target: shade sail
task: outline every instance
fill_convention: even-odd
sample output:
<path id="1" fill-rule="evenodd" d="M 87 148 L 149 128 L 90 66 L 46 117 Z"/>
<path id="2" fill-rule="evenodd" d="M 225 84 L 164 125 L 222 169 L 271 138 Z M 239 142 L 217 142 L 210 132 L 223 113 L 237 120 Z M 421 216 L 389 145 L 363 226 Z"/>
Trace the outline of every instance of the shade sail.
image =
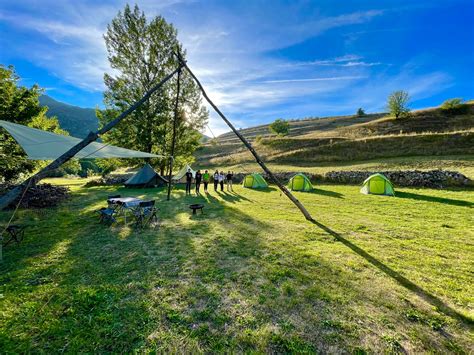
<path id="1" fill-rule="evenodd" d="M 65 136 L 1 120 L 0 121 L 0 126 L 7 130 L 10 134 L 24 150 L 30 160 L 54 160 L 83 140 L 70 136 Z M 96 142 L 92 142 L 76 154 L 74 158 L 158 158 L 163 156 L 123 148 Z"/>

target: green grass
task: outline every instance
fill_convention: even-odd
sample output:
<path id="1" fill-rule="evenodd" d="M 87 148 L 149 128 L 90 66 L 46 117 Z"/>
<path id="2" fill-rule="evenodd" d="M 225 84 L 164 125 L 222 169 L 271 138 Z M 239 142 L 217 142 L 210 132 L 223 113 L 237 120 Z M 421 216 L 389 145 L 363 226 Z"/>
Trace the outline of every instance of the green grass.
<path id="1" fill-rule="evenodd" d="M 0 352 L 122 352 L 143 351 L 176 352 L 375 352 L 472 352 L 473 339 L 473 214 L 474 192 L 469 190 L 398 189 L 395 198 L 361 195 L 355 186 L 321 185 L 312 193 L 296 193 L 321 225 L 322 229 L 305 221 L 292 204 L 274 188 L 260 192 L 236 187 L 236 194 L 211 192 L 208 197 L 185 197 L 182 190 L 173 191 L 172 202 L 166 202 L 163 190 L 128 190 L 120 188 L 83 188 L 80 180 L 52 180 L 58 183 L 72 184 L 73 198 L 59 207 L 35 211 L 19 211 L 17 222 L 28 225 L 28 233 L 23 243 L 5 248 L 0 277 Z M 109 228 L 98 224 L 94 210 L 104 205 L 106 195 L 117 192 L 126 195 L 157 199 L 160 209 L 161 227 L 140 232 L 121 225 Z M 205 204 L 204 215 L 191 216 L 187 204 L 200 201 Z M 10 212 L 1 212 L 0 221 L 5 222 Z"/>

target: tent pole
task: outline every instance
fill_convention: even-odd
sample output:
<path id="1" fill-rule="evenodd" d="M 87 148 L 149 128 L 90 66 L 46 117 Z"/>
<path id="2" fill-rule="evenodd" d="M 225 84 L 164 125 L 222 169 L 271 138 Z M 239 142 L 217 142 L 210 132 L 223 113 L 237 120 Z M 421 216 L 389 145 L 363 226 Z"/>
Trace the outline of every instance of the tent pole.
<path id="1" fill-rule="evenodd" d="M 174 110 L 173 129 L 172 142 L 171 149 L 171 153 L 169 165 L 169 178 L 168 185 L 167 200 L 169 201 L 170 200 L 170 196 L 172 184 L 172 173 L 174 156 L 175 152 L 176 134 L 176 129 L 178 117 L 179 101 L 180 90 L 180 86 L 181 68 L 180 69 L 177 74 L 177 87 L 175 106 Z"/>
<path id="2" fill-rule="evenodd" d="M 179 66 L 148 91 L 144 96 L 116 118 L 96 132 L 90 132 L 89 135 L 76 145 L 55 160 L 37 173 L 29 178 L 19 185 L 0 197 L 0 210 L 4 209 L 18 197 L 23 190 L 27 188 L 28 184 L 35 184 L 48 175 L 52 171 L 56 169 L 71 159 L 81 150 L 92 142 L 98 139 L 98 137 L 106 133 L 133 112 L 145 102 L 149 99 L 152 94 L 158 90 L 182 68 L 185 64 L 185 62 L 181 62 Z"/>
<path id="3" fill-rule="evenodd" d="M 279 180 L 269 169 L 262 160 L 258 154 L 247 139 L 240 134 L 226 117 L 212 101 L 208 96 L 201 83 L 200 82 L 179 54 L 177 55 L 184 67 L 194 79 L 202 92 L 203 95 L 207 101 L 243 143 L 247 148 L 253 155 L 258 163 L 269 177 L 270 177 L 284 194 L 295 204 L 304 216 L 308 221 L 314 222 L 314 220 L 310 214 L 298 199 L 292 195 L 292 194 Z"/>

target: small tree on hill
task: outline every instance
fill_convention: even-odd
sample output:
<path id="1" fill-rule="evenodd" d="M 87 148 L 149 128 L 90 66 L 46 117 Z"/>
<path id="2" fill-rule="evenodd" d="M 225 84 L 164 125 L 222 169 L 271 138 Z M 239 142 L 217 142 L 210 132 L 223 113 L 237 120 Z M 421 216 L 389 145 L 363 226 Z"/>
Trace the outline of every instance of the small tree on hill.
<path id="1" fill-rule="evenodd" d="M 282 119 L 276 119 L 271 125 L 270 123 L 269 129 L 271 133 L 274 133 L 280 136 L 284 136 L 288 135 L 290 127 L 289 123 L 286 121 Z"/>
<path id="2" fill-rule="evenodd" d="M 365 111 L 361 108 L 360 107 L 357 111 L 356 116 L 358 117 L 362 117 L 366 115 Z"/>
<path id="3" fill-rule="evenodd" d="M 443 102 L 440 108 L 449 115 L 461 114 L 466 113 L 468 109 L 467 105 L 463 103 L 463 99 L 461 98 L 453 98 L 447 100 Z"/>
<path id="4" fill-rule="evenodd" d="M 400 90 L 396 91 L 389 95 L 388 100 L 388 104 L 387 104 L 389 112 L 397 119 L 404 116 L 410 112 L 408 105 L 410 99 L 409 95 L 406 91 Z"/>

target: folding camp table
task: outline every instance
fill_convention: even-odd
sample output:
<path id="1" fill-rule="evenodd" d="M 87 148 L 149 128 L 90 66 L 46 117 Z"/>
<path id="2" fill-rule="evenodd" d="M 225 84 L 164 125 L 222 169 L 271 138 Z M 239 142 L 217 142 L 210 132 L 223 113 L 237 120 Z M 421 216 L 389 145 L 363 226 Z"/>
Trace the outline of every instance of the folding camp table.
<path id="1" fill-rule="evenodd" d="M 120 198 L 112 198 L 107 200 L 108 203 L 116 204 L 119 205 L 119 210 L 118 208 L 117 214 L 119 215 L 123 213 L 124 217 L 124 222 L 126 225 L 127 221 L 127 211 L 131 210 L 137 207 L 143 200 L 137 198 L 131 197 L 122 197 Z"/>

